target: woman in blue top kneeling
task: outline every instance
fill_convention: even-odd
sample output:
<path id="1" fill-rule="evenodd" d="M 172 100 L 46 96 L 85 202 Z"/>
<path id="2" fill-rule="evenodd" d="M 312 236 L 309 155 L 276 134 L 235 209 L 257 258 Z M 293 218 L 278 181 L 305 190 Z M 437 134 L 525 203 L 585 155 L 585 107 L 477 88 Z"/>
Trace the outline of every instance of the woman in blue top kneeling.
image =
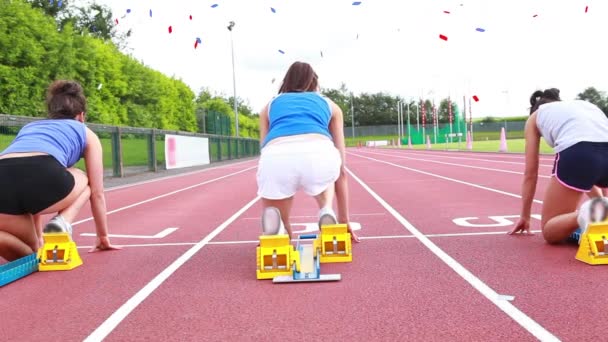
<path id="1" fill-rule="evenodd" d="M 291 65 L 284 78 L 279 93 L 263 109 L 260 114 L 260 130 L 261 152 L 257 175 L 258 195 L 262 197 L 264 210 L 262 217 L 263 234 L 277 234 L 283 226 L 289 235 L 293 237 L 289 217 L 294 195 L 298 190 L 302 190 L 308 195 L 314 197 L 319 207 L 319 224 L 349 223 L 348 187 L 345 166 L 345 145 L 343 127 L 343 112 L 333 101 L 319 93 L 318 76 L 308 63 L 296 62 Z M 337 200 L 338 216 L 332 209 L 335 196 Z M 349 229 L 353 239 L 359 241 L 358 237 Z"/>
<path id="2" fill-rule="evenodd" d="M 97 231 L 97 241 L 92 250 L 118 249 L 109 242 L 103 183 L 102 148 L 98 136 L 84 125 L 86 106 L 86 101 L 82 88 L 79 83 L 68 81 L 57 81 L 49 86 L 46 100 L 49 119 L 35 121 L 24 126 L 10 145 L 0 153 L 0 223 L 0 257 L 10 261 L 35 253 L 41 246 L 43 232 L 72 232 L 71 224 L 84 204 L 90 200 Z M 43 229 L 40 215 L 59 213 L 51 219 Z M 85 158 L 86 174 L 73 166 L 83 157 Z"/>

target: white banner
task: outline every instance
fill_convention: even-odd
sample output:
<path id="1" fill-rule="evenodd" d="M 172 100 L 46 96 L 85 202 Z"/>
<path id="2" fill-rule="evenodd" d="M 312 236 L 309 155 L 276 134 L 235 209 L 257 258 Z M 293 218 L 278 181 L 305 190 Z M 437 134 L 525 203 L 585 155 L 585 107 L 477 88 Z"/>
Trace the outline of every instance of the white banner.
<path id="1" fill-rule="evenodd" d="M 167 134 L 165 137 L 165 156 L 166 168 L 169 169 L 181 168 L 208 164 L 210 163 L 208 138 L 186 136 L 172 135 Z"/>

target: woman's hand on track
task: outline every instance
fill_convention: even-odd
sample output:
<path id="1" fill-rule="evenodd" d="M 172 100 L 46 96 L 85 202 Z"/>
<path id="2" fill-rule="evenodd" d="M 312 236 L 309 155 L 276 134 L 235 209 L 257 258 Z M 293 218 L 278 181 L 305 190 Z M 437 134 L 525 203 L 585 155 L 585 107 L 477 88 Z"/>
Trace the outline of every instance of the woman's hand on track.
<path id="1" fill-rule="evenodd" d="M 533 235 L 535 234 L 530 231 L 530 219 L 521 218 L 520 219 L 513 229 L 507 234 L 512 235 L 513 235 L 519 232 L 523 235 Z"/>
<path id="2" fill-rule="evenodd" d="M 122 249 L 121 247 L 113 246 L 110 242 L 109 237 L 105 236 L 106 237 L 97 237 L 95 246 L 90 250 L 89 249 L 89 253 L 97 251 L 110 250 L 118 250 Z"/>

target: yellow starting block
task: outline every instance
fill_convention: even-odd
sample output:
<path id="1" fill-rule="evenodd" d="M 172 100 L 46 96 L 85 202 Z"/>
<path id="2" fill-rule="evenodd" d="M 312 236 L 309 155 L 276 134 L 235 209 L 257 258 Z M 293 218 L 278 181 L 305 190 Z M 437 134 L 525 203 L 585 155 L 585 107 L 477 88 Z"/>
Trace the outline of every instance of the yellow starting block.
<path id="1" fill-rule="evenodd" d="M 281 235 L 268 235 L 260 236 L 260 244 L 257 248 L 257 279 L 272 279 L 278 276 L 292 276 L 294 269 L 300 272 L 300 256 L 298 252 L 291 243 L 289 235 L 283 234 Z"/>
<path id="2" fill-rule="evenodd" d="M 347 262 L 352 262 L 352 248 L 351 235 L 348 231 L 348 224 L 336 224 L 334 225 L 326 225 L 321 227 L 321 233 L 319 238 L 315 242 L 315 250 L 319 248 L 321 252 L 320 261 L 322 263 Z"/>
<path id="3" fill-rule="evenodd" d="M 48 233 L 43 235 L 44 243 L 43 247 L 38 250 L 37 257 L 39 260 L 39 271 L 71 270 L 83 264 L 82 260 L 78 253 L 77 246 L 68 233 Z"/>
<path id="4" fill-rule="evenodd" d="M 608 222 L 604 221 L 605 222 L 590 223 L 586 231 L 581 237 L 578 251 L 576 255 L 576 259 L 591 265 L 599 265 L 608 264 Z"/>

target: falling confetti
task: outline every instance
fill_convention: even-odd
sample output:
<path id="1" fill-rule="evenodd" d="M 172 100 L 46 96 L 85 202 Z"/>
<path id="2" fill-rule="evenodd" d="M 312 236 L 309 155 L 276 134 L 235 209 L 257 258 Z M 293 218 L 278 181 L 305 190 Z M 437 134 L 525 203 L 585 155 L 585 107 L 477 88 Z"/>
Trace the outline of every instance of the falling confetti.
<path id="1" fill-rule="evenodd" d="M 439 38 L 445 41 L 449 40 L 448 39 L 448 37 L 442 34 L 441 35 L 440 33 Z"/>
<path id="2" fill-rule="evenodd" d="M 168 31 L 171 35 L 172 31 L 172 26 L 169 26 L 168 29 Z"/>
<path id="3" fill-rule="evenodd" d="M 448 14 L 450 14 L 450 11 L 448 11 L 444 10 L 443 13 Z"/>
<path id="4" fill-rule="evenodd" d="M 149 12 L 149 16 L 152 17 L 152 11 L 150 8 Z"/>
<path id="5" fill-rule="evenodd" d="M 126 13 L 127 11 L 127 13 L 131 13 L 131 9 L 127 9 Z"/>
<path id="6" fill-rule="evenodd" d="M 218 6 L 218 4 L 214 4 L 210 7 L 213 8 L 219 7 Z"/>
<path id="7" fill-rule="evenodd" d="M 202 44 L 202 41 L 200 37 L 197 37 L 196 40 L 199 44 Z"/>
<path id="8" fill-rule="evenodd" d="M 357 6 L 361 4 L 363 2 L 359 1 L 354 2 L 352 4 L 353 6 Z"/>
<path id="9" fill-rule="evenodd" d="M 103 86 L 102 83 L 100 83 L 97 88 L 97 90 L 101 90 L 102 86 Z"/>
<path id="10" fill-rule="evenodd" d="M 58 3 L 58 7 L 62 7 L 62 1 L 60 0 Z"/>
<path id="11" fill-rule="evenodd" d="M 472 97 L 475 102 L 478 102 L 479 100 L 478 96 L 477 95 L 473 95 L 473 97 Z"/>
<path id="12" fill-rule="evenodd" d="M 276 10 L 272 7 L 270 8 L 273 13 L 276 13 Z"/>
<path id="13" fill-rule="evenodd" d="M 588 6 L 586 6 L 585 9 L 585 13 L 589 12 L 588 11 Z"/>
<path id="14" fill-rule="evenodd" d="M 115 19 L 115 20 L 116 25 L 120 24 L 119 23 L 118 19 Z"/>
<path id="15" fill-rule="evenodd" d="M 284 51 L 279 49 L 278 52 L 282 54 L 286 54 L 285 53 Z"/>
<path id="16" fill-rule="evenodd" d="M 323 56 L 323 51 L 320 51 L 320 54 L 322 58 Z"/>
<path id="17" fill-rule="evenodd" d="M 195 40 L 194 48 L 195 50 L 198 46 L 199 42 L 198 37 L 196 41 Z"/>
<path id="18" fill-rule="evenodd" d="M 537 17 L 539 15 L 536 14 L 534 15 L 533 16 L 533 17 Z"/>
<path id="19" fill-rule="evenodd" d="M 273 85 L 276 79 L 274 77 L 271 82 Z"/>
<path id="20" fill-rule="evenodd" d="M 476 28 L 476 31 L 481 32 L 485 32 L 485 29 L 481 28 Z"/>
<path id="21" fill-rule="evenodd" d="M 189 18 L 191 21 L 193 19 L 192 15 L 190 15 Z"/>

